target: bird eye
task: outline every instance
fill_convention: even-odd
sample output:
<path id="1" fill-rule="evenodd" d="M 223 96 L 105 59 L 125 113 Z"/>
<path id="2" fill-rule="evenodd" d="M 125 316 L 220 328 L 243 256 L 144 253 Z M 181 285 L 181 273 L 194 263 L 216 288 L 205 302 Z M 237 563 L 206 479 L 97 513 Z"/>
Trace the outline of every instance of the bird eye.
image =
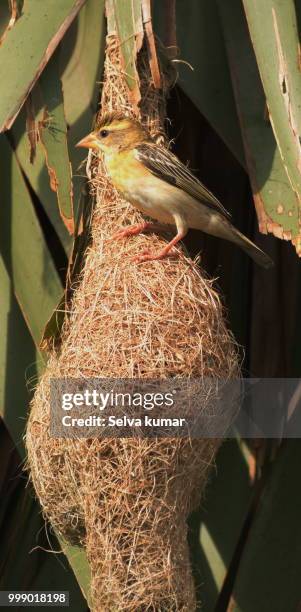
<path id="1" fill-rule="evenodd" d="M 103 138 L 107 137 L 109 133 L 109 131 L 107 130 L 101 130 L 100 132 L 100 136 Z"/>

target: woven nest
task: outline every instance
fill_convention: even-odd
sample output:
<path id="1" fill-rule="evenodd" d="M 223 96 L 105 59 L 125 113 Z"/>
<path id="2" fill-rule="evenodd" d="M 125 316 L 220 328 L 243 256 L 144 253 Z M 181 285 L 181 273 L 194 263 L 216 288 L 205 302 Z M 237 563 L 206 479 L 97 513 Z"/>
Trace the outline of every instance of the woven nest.
<path id="1" fill-rule="evenodd" d="M 96 611 L 193 611 L 196 605 L 187 544 L 187 516 L 202 493 L 219 441 L 211 440 L 125 438 L 78 440 L 52 438 L 49 434 L 50 379 L 61 377 L 159 378 L 200 376 L 229 379 L 239 375 L 236 343 L 226 325 L 220 299 L 212 284 L 198 266 L 183 253 L 179 257 L 136 265 L 130 259 L 145 248 L 160 249 L 166 244 L 165 238 L 154 234 L 137 236 L 123 241 L 111 242 L 110 238 L 120 227 L 141 221 L 141 215 L 119 197 L 108 181 L 101 160 L 94 157 L 89 159 L 88 171 L 96 201 L 92 229 L 93 236 L 80 281 L 74 291 L 68 319 L 64 327 L 60 352 L 51 356 L 32 403 L 26 438 L 30 474 L 44 512 L 58 533 L 69 541 L 85 546 L 91 567 L 92 580 L 91 587 L 92 608 Z M 110 36 L 107 46 L 105 76 L 102 97 L 102 112 L 117 109 L 132 113 L 124 80 L 116 40 Z M 161 132 L 165 92 L 159 94 L 152 85 L 147 60 L 142 52 L 140 59 L 141 114 L 154 134 Z"/>

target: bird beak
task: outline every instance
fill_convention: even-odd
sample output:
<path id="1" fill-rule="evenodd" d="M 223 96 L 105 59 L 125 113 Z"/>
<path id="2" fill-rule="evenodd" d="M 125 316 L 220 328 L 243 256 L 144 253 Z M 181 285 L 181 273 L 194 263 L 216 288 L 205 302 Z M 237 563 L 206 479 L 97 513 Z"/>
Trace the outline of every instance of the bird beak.
<path id="1" fill-rule="evenodd" d="M 93 148 L 98 148 L 98 144 L 96 134 L 93 132 L 92 132 L 89 134 L 81 140 L 75 145 L 76 147 Z"/>

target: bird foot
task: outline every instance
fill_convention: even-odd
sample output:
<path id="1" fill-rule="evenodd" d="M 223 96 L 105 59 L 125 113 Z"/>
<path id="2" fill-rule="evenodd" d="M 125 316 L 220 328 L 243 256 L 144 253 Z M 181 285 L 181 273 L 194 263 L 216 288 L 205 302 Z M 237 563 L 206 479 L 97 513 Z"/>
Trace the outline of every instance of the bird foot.
<path id="1" fill-rule="evenodd" d="M 138 255 L 137 255 L 131 260 L 135 263 L 142 263 L 148 261 L 162 260 L 163 259 L 170 256 L 174 252 L 170 249 L 164 249 L 158 253 L 151 252 L 147 250 L 142 251 L 142 253 Z"/>
<path id="2" fill-rule="evenodd" d="M 145 223 L 137 224 L 138 225 L 129 226 L 115 233 L 111 238 L 111 240 L 119 240 L 130 236 L 134 236 L 137 235 L 150 228 L 151 224 L 146 222 Z"/>

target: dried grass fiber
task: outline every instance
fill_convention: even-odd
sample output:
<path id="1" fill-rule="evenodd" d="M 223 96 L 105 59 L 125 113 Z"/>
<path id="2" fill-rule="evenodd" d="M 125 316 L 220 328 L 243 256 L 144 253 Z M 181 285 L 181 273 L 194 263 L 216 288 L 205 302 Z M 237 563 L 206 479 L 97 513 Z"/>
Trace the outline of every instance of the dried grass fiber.
<path id="1" fill-rule="evenodd" d="M 31 478 L 45 514 L 56 530 L 68 540 L 85 545 L 92 572 L 91 592 L 94 610 L 98 612 L 123 611 L 194 611 L 196 604 L 187 543 L 187 517 L 203 489 L 218 446 L 219 440 L 157 439 L 101 439 L 85 440 L 57 439 L 49 437 L 49 380 L 55 377 L 125 377 L 162 378 L 178 376 L 210 376 L 220 378 L 236 377 L 239 373 L 236 344 L 226 325 L 220 299 L 212 284 L 195 263 L 185 256 L 137 265 L 131 263 L 131 257 L 146 248 L 159 249 L 165 244 L 165 238 L 154 234 L 137 236 L 123 241 L 111 242 L 109 237 L 122 226 L 141 221 L 141 215 L 112 189 L 100 160 L 93 156 L 88 169 L 96 201 L 93 223 L 93 240 L 87 254 L 84 270 L 73 296 L 69 317 L 64 327 L 60 352 L 51 356 L 46 371 L 37 388 L 31 409 L 26 440 Z M 105 78 L 102 96 L 102 112 L 116 109 L 131 113 L 116 40 L 110 36 L 107 45 Z M 142 98 L 142 116 L 154 134 L 162 132 L 165 91 L 159 93 L 153 88 L 146 58 L 142 51 L 139 62 Z"/>

